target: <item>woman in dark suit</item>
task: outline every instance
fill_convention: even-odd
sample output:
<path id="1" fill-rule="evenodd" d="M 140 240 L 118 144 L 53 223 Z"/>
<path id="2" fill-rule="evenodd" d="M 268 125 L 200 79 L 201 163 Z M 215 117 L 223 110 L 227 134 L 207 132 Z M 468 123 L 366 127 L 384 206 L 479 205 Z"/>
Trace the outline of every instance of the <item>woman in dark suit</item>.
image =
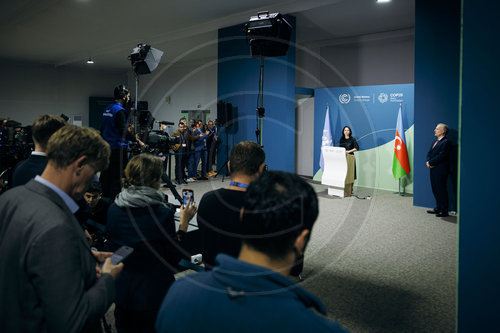
<path id="1" fill-rule="evenodd" d="M 347 153 L 353 156 L 355 151 L 359 150 L 359 148 L 358 144 L 356 140 L 352 135 L 352 131 L 350 127 L 349 126 L 345 126 L 342 131 L 342 135 L 340 139 L 339 144 L 340 147 L 344 147 L 346 149 L 346 153 Z M 354 179 L 356 179 L 356 164 L 354 164 Z M 351 194 L 353 190 L 353 187 L 352 189 L 353 184 L 351 184 Z"/>
<path id="2" fill-rule="evenodd" d="M 353 137 L 352 136 L 352 132 L 350 127 L 349 126 L 345 126 L 342 131 L 342 135 L 339 143 L 340 147 L 344 147 L 346 149 L 346 153 L 353 155 L 355 151 L 359 150 L 359 147 L 355 138 Z"/>
<path id="3" fill-rule="evenodd" d="M 124 188 L 118 195 L 108 211 L 107 225 L 110 236 L 110 241 L 114 250 L 123 245 L 131 247 L 135 250 L 126 260 L 126 268 L 122 272 L 120 279 L 116 281 L 115 321 L 118 332 L 154 332 L 154 326 L 157 312 L 169 287 L 174 281 L 175 266 L 182 257 L 180 245 L 188 227 L 188 222 L 196 212 L 196 207 L 190 204 L 186 207 L 181 206 L 179 231 L 175 232 L 174 211 L 166 205 L 165 196 L 159 189 L 161 181 L 162 170 L 162 161 L 158 157 L 147 154 L 134 156 L 126 166 Z"/>

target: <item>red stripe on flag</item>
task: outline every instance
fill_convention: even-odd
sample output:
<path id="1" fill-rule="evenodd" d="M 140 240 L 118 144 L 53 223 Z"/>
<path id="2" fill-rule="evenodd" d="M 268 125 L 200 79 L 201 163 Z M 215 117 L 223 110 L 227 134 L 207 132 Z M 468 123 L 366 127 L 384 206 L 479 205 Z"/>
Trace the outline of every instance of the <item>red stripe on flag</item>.
<path id="1" fill-rule="evenodd" d="M 396 129 L 395 147 L 395 149 L 394 147 L 396 157 L 403 168 L 405 170 L 406 174 L 409 174 L 411 170 L 409 160 L 407 149 L 407 148 L 398 131 Z"/>

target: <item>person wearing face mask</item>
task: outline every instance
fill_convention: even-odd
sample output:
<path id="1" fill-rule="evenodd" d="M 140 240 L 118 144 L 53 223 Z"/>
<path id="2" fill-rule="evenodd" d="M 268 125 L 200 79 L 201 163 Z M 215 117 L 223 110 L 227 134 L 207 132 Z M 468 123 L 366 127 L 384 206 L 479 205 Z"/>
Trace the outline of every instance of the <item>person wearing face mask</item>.
<path id="1" fill-rule="evenodd" d="M 103 139 L 110 145 L 111 153 L 109 167 L 101 173 L 100 180 L 103 190 L 103 195 L 110 198 L 114 198 L 121 190 L 122 185 L 121 180 L 124 168 L 128 161 L 127 152 L 129 141 L 137 142 L 144 147 L 144 143 L 139 138 L 137 134 L 134 136 L 128 129 L 128 120 L 129 114 L 128 110 L 130 101 L 130 93 L 124 85 L 120 85 L 114 88 L 114 96 L 115 102 L 107 107 L 103 114 L 101 131 Z"/>

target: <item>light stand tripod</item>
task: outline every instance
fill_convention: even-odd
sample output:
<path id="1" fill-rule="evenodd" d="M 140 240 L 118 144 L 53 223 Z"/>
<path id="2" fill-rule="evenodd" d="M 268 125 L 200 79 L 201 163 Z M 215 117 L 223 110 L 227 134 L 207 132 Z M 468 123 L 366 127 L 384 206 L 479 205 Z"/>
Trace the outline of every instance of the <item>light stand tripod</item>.
<path id="1" fill-rule="evenodd" d="M 256 110 L 258 119 L 256 132 L 257 142 L 262 149 L 263 147 L 263 119 L 265 112 L 265 110 L 263 106 L 263 82 L 264 62 L 264 58 L 261 54 L 260 59 L 260 66 L 259 85 L 258 106 Z"/>
<path id="2" fill-rule="evenodd" d="M 229 162 L 228 155 L 228 129 L 229 128 L 225 127 L 226 141 L 226 151 L 225 153 L 226 157 L 225 161 L 221 167 L 219 169 L 214 177 L 215 178 L 225 169 L 226 171 L 221 174 L 223 175 L 222 182 L 223 182 L 226 175 L 227 174 L 229 174 L 228 163 Z"/>

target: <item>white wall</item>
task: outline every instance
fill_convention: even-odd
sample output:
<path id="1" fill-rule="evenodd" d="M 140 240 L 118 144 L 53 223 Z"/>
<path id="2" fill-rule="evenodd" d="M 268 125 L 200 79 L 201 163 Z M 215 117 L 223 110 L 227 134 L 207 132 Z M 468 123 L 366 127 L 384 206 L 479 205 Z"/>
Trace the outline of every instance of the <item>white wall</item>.
<path id="1" fill-rule="evenodd" d="M 314 98 L 304 98 L 296 100 L 296 151 L 295 172 L 300 175 L 313 177 L 314 145 L 314 134 L 312 129 L 314 128 Z"/>
<path id="2" fill-rule="evenodd" d="M 117 84 L 125 83 L 127 78 L 126 73 L 115 73 L 105 72 L 94 68 L 84 69 L 70 69 L 62 67 L 56 68 L 52 66 L 14 62 L 2 61 L 0 67 L 0 118 L 7 118 L 21 122 L 23 126 L 31 125 L 38 115 L 46 113 L 59 115 L 63 113 L 68 116 L 75 115 L 82 116 L 84 126 L 88 126 L 89 96 L 113 96 L 113 89 Z"/>
<path id="3" fill-rule="evenodd" d="M 297 61 L 296 86 L 312 88 L 373 85 L 414 83 L 414 29 L 403 29 L 394 31 L 340 39 L 323 41 L 297 46 Z"/>
<path id="4" fill-rule="evenodd" d="M 139 100 L 143 100 L 148 101 L 150 110 L 157 121 L 171 121 L 177 124 L 183 110 L 210 110 L 211 114 L 210 118 L 215 120 L 217 111 L 217 63 L 216 56 L 213 60 L 209 59 L 202 61 L 195 61 L 163 65 L 160 65 L 153 73 L 140 76 L 139 81 Z M 131 89 L 133 97 L 135 96 L 135 77 L 132 71 L 129 75 L 129 85 Z M 170 97 L 170 103 L 166 102 L 166 97 Z"/>

